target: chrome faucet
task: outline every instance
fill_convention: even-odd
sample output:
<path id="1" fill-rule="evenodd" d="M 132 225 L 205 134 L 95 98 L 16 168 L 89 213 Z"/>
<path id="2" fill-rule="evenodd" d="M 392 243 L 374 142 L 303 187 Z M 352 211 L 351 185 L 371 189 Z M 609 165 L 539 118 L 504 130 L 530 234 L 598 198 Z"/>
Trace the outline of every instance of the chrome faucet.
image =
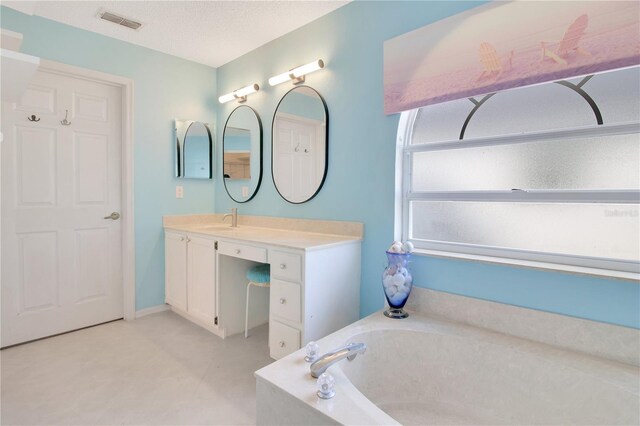
<path id="1" fill-rule="evenodd" d="M 222 219 L 223 222 L 227 217 L 231 217 L 232 218 L 232 222 L 231 227 L 236 227 L 238 226 L 237 217 L 237 208 L 231 208 L 231 213 L 229 214 L 225 214 Z"/>
<path id="2" fill-rule="evenodd" d="M 366 350 L 366 345 L 363 343 L 350 343 L 347 345 L 327 353 L 311 364 L 310 369 L 312 377 L 317 378 L 323 373 L 332 365 L 345 358 L 351 361 L 359 354 L 363 354 Z"/>

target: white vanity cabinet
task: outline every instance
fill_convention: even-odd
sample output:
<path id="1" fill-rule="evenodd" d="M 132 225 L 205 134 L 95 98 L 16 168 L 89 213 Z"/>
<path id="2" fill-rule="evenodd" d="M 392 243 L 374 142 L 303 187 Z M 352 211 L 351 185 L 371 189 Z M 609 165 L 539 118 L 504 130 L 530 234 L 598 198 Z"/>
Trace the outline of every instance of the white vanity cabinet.
<path id="1" fill-rule="evenodd" d="M 165 235 L 165 302 L 170 305 L 174 311 L 208 329 L 215 327 L 216 319 L 216 243 L 215 239 L 192 234 L 171 232 L 167 231 Z"/>
<path id="2" fill-rule="evenodd" d="M 270 288 L 252 288 L 249 307 L 249 329 L 269 323 L 269 343 L 271 358 L 279 359 L 297 350 L 310 341 L 319 339 L 359 319 L 361 251 L 362 229 L 355 224 L 358 234 L 347 235 L 245 226 L 237 228 L 194 224 L 165 224 L 166 256 L 166 301 L 174 311 L 224 338 L 244 331 L 247 282 L 247 271 L 263 262 L 270 265 Z"/>
<path id="3" fill-rule="evenodd" d="M 271 358 L 278 359 L 295 351 L 310 341 L 315 341 L 359 319 L 360 277 L 360 240 L 348 243 L 297 251 L 278 248 L 270 248 L 268 253 L 271 275 L 269 330 L 269 342 Z"/>

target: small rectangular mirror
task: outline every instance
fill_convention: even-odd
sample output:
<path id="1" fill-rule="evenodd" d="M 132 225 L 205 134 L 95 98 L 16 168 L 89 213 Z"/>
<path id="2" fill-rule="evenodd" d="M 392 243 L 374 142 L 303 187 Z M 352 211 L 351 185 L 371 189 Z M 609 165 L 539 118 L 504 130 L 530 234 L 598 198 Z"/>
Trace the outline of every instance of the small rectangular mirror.
<path id="1" fill-rule="evenodd" d="M 175 176 L 183 178 L 208 179 L 212 179 L 213 175 L 212 166 L 212 136 L 208 124 L 196 121 L 175 119 L 175 147 L 176 151 L 175 170 Z"/>

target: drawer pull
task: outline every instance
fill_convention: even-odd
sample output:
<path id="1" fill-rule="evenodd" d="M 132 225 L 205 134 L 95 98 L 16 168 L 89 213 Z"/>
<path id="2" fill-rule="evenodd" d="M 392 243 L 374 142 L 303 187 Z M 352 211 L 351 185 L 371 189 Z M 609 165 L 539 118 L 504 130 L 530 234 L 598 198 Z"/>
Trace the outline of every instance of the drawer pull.
<path id="1" fill-rule="evenodd" d="M 182 235 L 180 238 L 180 241 L 184 241 L 185 239 L 184 235 L 183 237 Z"/>
<path id="2" fill-rule="evenodd" d="M 240 249 L 236 249 L 235 252 L 236 254 L 240 254 L 241 252 L 241 250 Z"/>
<path id="3" fill-rule="evenodd" d="M 280 347 L 283 348 L 285 347 L 285 343 L 284 341 L 280 341 L 279 344 Z"/>
<path id="4" fill-rule="evenodd" d="M 190 237 L 186 237 L 186 241 L 189 242 L 191 241 L 191 238 Z"/>
<path id="5" fill-rule="evenodd" d="M 282 263 L 279 265 L 280 269 L 286 269 L 286 264 Z"/>
<path id="6" fill-rule="evenodd" d="M 286 299 L 284 298 L 280 298 L 279 300 L 280 304 L 284 304 L 286 303 Z"/>

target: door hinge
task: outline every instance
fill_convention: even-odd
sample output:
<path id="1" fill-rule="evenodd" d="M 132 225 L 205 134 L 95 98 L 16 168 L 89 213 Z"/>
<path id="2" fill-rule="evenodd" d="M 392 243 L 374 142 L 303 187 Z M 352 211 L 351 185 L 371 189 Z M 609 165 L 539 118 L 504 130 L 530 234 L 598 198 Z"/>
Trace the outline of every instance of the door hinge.
<path id="1" fill-rule="evenodd" d="M 218 325 L 218 318 L 217 315 L 214 319 L 214 325 Z"/>
<path id="2" fill-rule="evenodd" d="M 214 249 L 217 250 L 218 250 L 218 243 L 216 240 L 214 244 Z"/>

